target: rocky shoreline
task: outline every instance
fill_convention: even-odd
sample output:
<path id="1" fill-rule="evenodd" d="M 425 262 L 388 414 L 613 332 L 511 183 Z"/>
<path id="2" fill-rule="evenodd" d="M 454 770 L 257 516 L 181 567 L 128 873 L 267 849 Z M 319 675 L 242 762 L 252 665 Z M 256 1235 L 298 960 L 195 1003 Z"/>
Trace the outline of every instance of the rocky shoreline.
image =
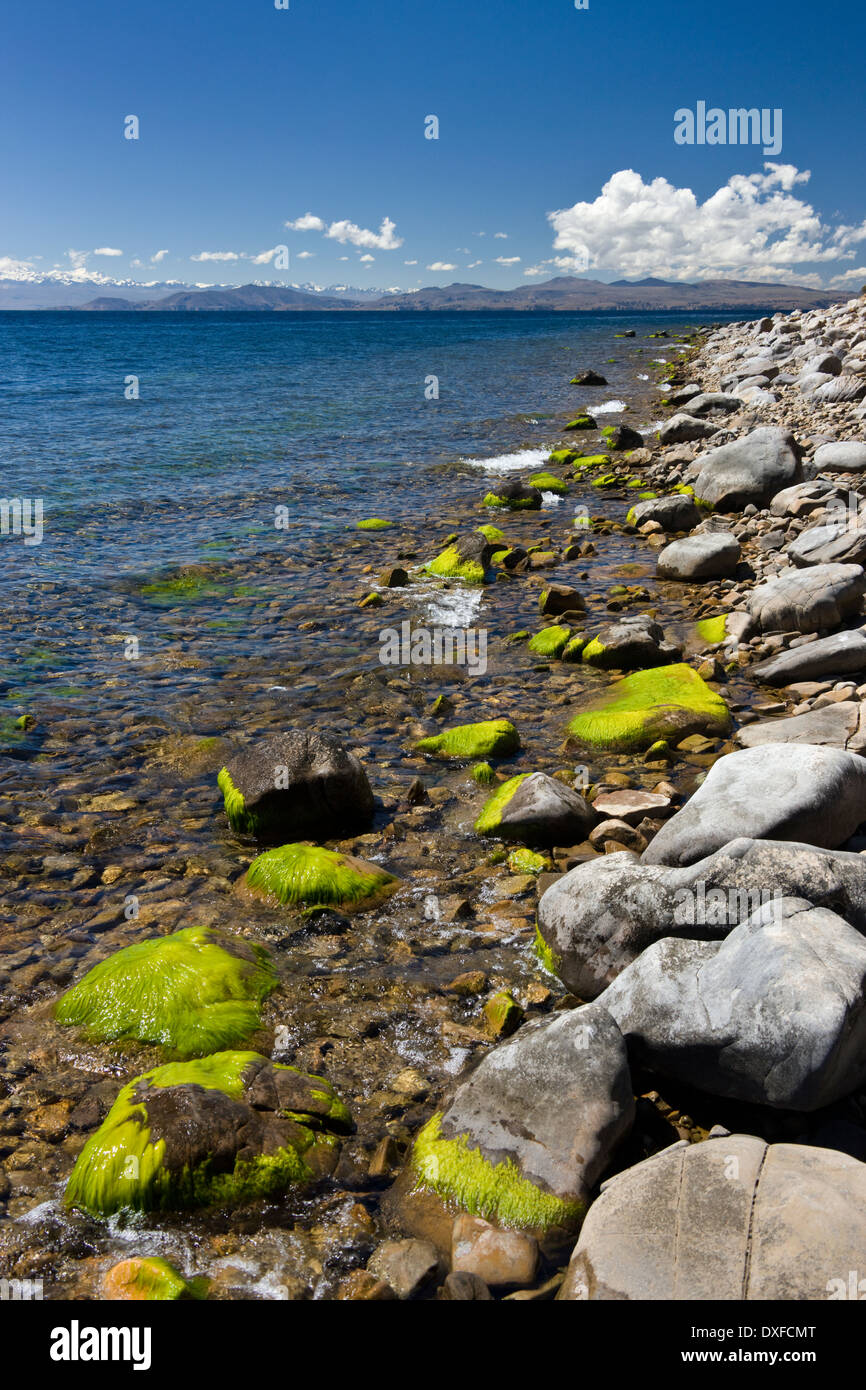
<path id="1" fill-rule="evenodd" d="M 3 1076 L 0 1106 L 0 1268 L 7 1277 L 46 1277 L 47 1298 L 826 1299 L 858 1264 L 866 1177 L 866 641 L 861 476 L 866 470 L 866 300 L 716 329 L 664 367 L 666 415 L 656 435 L 597 425 L 591 401 L 605 379 L 594 369 L 574 378 L 585 399 L 540 473 L 490 478 L 473 506 L 411 528 L 366 518 L 342 554 L 340 582 L 291 610 L 299 644 L 312 644 L 291 672 L 274 644 L 284 617 L 279 595 L 261 606 L 256 694 L 247 672 L 229 668 L 217 692 L 144 721 L 130 720 L 97 782 L 71 769 L 35 796 L 23 761 L 3 797 L 14 848 L 4 869 L 15 916 L 1 977 Z M 176 660 L 195 670 L 196 602 L 222 616 L 250 574 L 225 567 L 150 578 L 135 600 L 163 605 Z M 486 663 L 359 660 L 405 623 L 412 634 L 484 628 Z M 51 771 L 54 741 L 74 736 L 74 719 L 6 731 Z M 347 653 L 334 681 L 316 684 L 316 639 Z"/>

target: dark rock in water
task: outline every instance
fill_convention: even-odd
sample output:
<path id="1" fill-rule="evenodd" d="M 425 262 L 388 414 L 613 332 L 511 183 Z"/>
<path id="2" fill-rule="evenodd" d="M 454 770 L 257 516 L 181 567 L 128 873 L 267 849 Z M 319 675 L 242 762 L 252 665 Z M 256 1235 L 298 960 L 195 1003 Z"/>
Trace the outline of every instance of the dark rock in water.
<path id="1" fill-rule="evenodd" d="M 751 503 L 759 507 L 766 506 L 776 493 L 801 479 L 800 452 L 793 435 L 789 431 L 776 427 L 762 427 L 702 456 L 688 470 L 693 479 L 696 498 L 724 512 L 740 511 Z"/>
<path id="2" fill-rule="evenodd" d="M 578 997 L 593 999 L 652 943 L 663 938 L 721 939 L 776 894 L 807 898 L 814 905 L 830 908 L 866 936 L 866 856 L 818 848 L 804 843 L 741 837 L 683 869 L 648 863 L 630 852 L 605 855 L 576 867 L 553 883 L 539 899 L 538 924 L 546 963 Z"/>
<path id="3" fill-rule="evenodd" d="M 67 1187 L 66 1204 L 102 1216 L 127 1208 L 144 1211 L 209 1205 L 232 1206 L 274 1194 L 332 1172 L 339 1156 L 339 1136 L 354 1129 L 349 1114 L 327 1081 L 272 1062 L 253 1052 L 227 1051 L 186 1063 L 171 1063 L 147 1072 L 124 1086 L 101 1128 L 91 1137 L 80 1154 Z"/>
<path id="4" fill-rule="evenodd" d="M 595 1006 L 607 1009 L 618 1024 L 632 1054 L 651 1069 L 714 1094 L 745 1102 L 804 1111 L 819 1109 L 851 1093 L 866 1081 L 866 939 L 836 914 L 800 898 L 786 897 L 773 900 L 737 926 L 720 942 L 665 938 L 648 947 L 599 997 Z"/>
<path id="5" fill-rule="evenodd" d="M 866 633 L 861 629 L 839 632 L 797 648 L 792 648 L 754 666 L 750 672 L 755 678 L 772 686 L 783 686 L 806 680 L 815 680 L 857 672 L 866 671 Z"/>
<path id="6" fill-rule="evenodd" d="M 552 584 L 542 591 L 539 605 L 542 615 L 556 616 L 569 612 L 585 612 L 585 602 L 579 591 L 569 586 L 557 584 Z"/>
<path id="7" fill-rule="evenodd" d="M 512 510 L 539 510 L 542 505 L 542 494 L 538 489 L 519 480 L 497 482 L 484 497 L 484 505 Z"/>
<path id="8" fill-rule="evenodd" d="M 608 384 L 606 378 L 599 373 L 591 369 L 578 372 L 569 384 L 583 386 L 604 386 Z"/>
<path id="9" fill-rule="evenodd" d="M 492 566 L 492 558 L 498 547 L 490 543 L 484 535 L 476 531 L 454 540 L 436 557 L 425 566 L 427 572 L 438 577 L 459 579 L 470 583 L 481 584 L 491 581 L 495 576 Z"/>
<path id="10" fill-rule="evenodd" d="M 663 627 L 646 615 L 625 616 L 622 620 L 602 629 L 583 649 L 581 660 L 600 669 L 630 671 L 665 665 L 678 661 L 681 654 L 680 649 L 667 642 Z"/>
<path id="11" fill-rule="evenodd" d="M 226 814 L 234 830 L 255 835 L 261 842 L 278 843 L 301 839 L 328 839 L 368 829 L 374 815 L 373 793 L 361 762 L 338 739 L 326 734 L 295 730 L 259 741 L 230 758 L 219 776 L 219 785 L 224 794 Z"/>
<path id="12" fill-rule="evenodd" d="M 440 1270 L 440 1258 L 436 1247 L 429 1241 L 411 1238 L 397 1241 L 387 1241 L 376 1250 L 367 1265 L 368 1271 L 391 1287 L 400 1299 L 407 1300 L 415 1297 L 436 1283 Z"/>
<path id="13" fill-rule="evenodd" d="M 533 845 L 571 844 L 580 842 L 594 825 L 596 817 L 591 807 L 578 792 L 557 779 L 541 772 L 525 776 L 518 776 L 500 785 L 487 802 L 475 826 L 476 832 Z"/>
<path id="14" fill-rule="evenodd" d="M 383 572 L 380 576 L 379 583 L 384 587 L 389 588 L 404 587 L 409 584 L 409 576 L 407 571 L 401 567 L 392 567 Z"/>
<path id="15" fill-rule="evenodd" d="M 768 1144 L 753 1135 L 730 1135 L 695 1145 L 682 1142 L 618 1174 L 604 1189 L 587 1216 L 558 1299 L 563 1300 L 812 1301 L 861 1296 L 849 1290 L 849 1270 L 860 1271 L 866 1236 L 866 1165 L 836 1151 L 793 1144 Z"/>
<path id="16" fill-rule="evenodd" d="M 416 1183 L 463 1210 L 510 1228 L 549 1236 L 553 1230 L 567 1231 L 579 1224 L 591 1190 L 620 1140 L 630 1131 L 635 1109 L 624 1043 L 611 1017 L 594 1004 L 524 1027 L 516 1038 L 490 1051 L 465 1083 L 460 1084 L 444 1114 L 436 1114 L 418 1135 L 408 1165 Z"/>
<path id="17" fill-rule="evenodd" d="M 834 563 L 809 566 L 805 568 L 789 567 L 752 591 L 748 604 L 748 611 L 752 624 L 764 632 L 798 632 L 804 634 L 837 627 L 849 617 L 859 614 L 866 586 L 866 576 L 860 565 Z"/>
<path id="18" fill-rule="evenodd" d="M 622 451 L 642 448 L 644 444 L 643 436 L 631 427 L 622 425 L 607 427 L 601 432 L 605 435 L 606 447 L 611 451 Z"/>
<path id="19" fill-rule="evenodd" d="M 480 1276 L 463 1271 L 457 1271 L 449 1274 L 443 1283 L 441 1296 L 443 1300 L 458 1301 L 492 1301 L 493 1297 L 488 1286 Z"/>
<path id="20" fill-rule="evenodd" d="M 686 805 L 662 827 L 643 856 L 646 864 L 690 865 L 743 834 L 759 839 L 801 840 L 824 848 L 835 848 L 846 841 L 866 818 L 866 761 L 855 754 L 825 747 L 792 744 L 783 746 L 767 745 L 731 753 L 719 759 Z"/>
<path id="21" fill-rule="evenodd" d="M 735 573 L 740 559 L 740 544 L 732 532 L 716 531 L 706 531 L 672 542 L 659 553 L 657 564 L 660 577 L 685 581 L 693 581 L 712 578 L 729 577 Z"/>

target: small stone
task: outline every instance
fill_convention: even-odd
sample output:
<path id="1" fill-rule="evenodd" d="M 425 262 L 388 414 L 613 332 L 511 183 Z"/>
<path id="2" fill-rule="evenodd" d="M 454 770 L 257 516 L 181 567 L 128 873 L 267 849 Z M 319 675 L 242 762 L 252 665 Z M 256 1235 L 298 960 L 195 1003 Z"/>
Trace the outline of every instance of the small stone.
<path id="1" fill-rule="evenodd" d="M 462 1213 L 455 1218 L 452 1237 L 452 1271 L 477 1275 L 489 1286 L 495 1288 L 513 1288 L 531 1284 L 538 1268 L 539 1250 L 537 1240 L 521 1232 L 503 1230 L 478 1217 Z"/>
<path id="2" fill-rule="evenodd" d="M 423 1292 L 436 1280 L 439 1270 L 439 1256 L 435 1246 L 429 1241 L 411 1238 L 403 1240 L 386 1241 L 376 1250 L 368 1263 L 367 1272 L 386 1283 L 401 1300 L 408 1300 Z"/>
<path id="3" fill-rule="evenodd" d="M 489 999 L 483 1007 L 484 1025 L 487 1032 L 494 1038 L 505 1038 L 511 1036 L 523 1021 L 524 1013 L 509 991 L 500 991 Z"/>
<path id="4" fill-rule="evenodd" d="M 465 972 L 459 975 L 445 987 L 446 991 L 467 997 L 483 993 L 487 986 L 487 975 L 481 970 Z"/>
<path id="5" fill-rule="evenodd" d="M 441 1296 L 443 1300 L 454 1301 L 493 1301 L 493 1297 L 487 1285 L 482 1278 L 475 1274 L 463 1271 L 449 1273 L 442 1287 Z"/>

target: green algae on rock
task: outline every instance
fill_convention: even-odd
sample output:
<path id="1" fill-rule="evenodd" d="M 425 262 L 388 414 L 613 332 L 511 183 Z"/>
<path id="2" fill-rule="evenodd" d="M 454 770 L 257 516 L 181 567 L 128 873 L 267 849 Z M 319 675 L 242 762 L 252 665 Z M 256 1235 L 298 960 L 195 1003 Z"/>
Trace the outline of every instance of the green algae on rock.
<path id="1" fill-rule="evenodd" d="M 576 635 L 570 639 L 561 653 L 561 660 L 567 663 L 575 663 L 581 660 L 583 651 L 587 643 L 586 637 L 582 635 Z"/>
<path id="2" fill-rule="evenodd" d="M 477 532 L 483 536 L 488 542 L 492 544 L 505 541 L 504 533 L 499 527 L 488 524 L 477 527 Z"/>
<path id="3" fill-rule="evenodd" d="M 484 584 L 489 577 L 489 571 L 476 559 L 462 560 L 457 545 L 451 545 L 431 561 L 425 565 L 426 572 L 438 577 L 459 579 L 471 584 Z"/>
<path id="4" fill-rule="evenodd" d="M 188 1283 L 167 1261 L 157 1257 L 133 1257 L 120 1262 L 107 1271 L 102 1280 L 102 1297 L 109 1301 L 173 1301 L 186 1298 L 200 1298 L 204 1296 L 203 1284 L 207 1281 L 192 1280 Z"/>
<path id="5" fill-rule="evenodd" d="M 508 719 L 495 719 L 472 724 L 456 726 L 438 735 L 425 738 L 415 744 L 415 751 L 438 758 L 470 760 L 509 756 L 519 751 L 520 739 L 515 727 Z"/>
<path id="6" fill-rule="evenodd" d="M 593 430 L 597 428 L 596 421 L 589 415 L 585 413 L 581 413 L 571 421 L 562 427 L 565 431 L 585 430 Z"/>
<path id="7" fill-rule="evenodd" d="M 474 781 L 479 785 L 491 785 L 495 778 L 495 774 L 493 769 L 488 762 L 479 762 L 471 769 L 471 775 Z"/>
<path id="8" fill-rule="evenodd" d="M 530 639 L 528 645 L 528 650 L 538 655 L 554 658 L 560 657 L 572 636 L 571 630 L 563 626 L 551 626 L 541 630 Z"/>
<path id="9" fill-rule="evenodd" d="M 727 613 L 716 617 L 700 620 L 695 625 L 695 632 L 700 639 L 709 645 L 717 645 L 724 641 L 726 635 Z"/>
<path id="10" fill-rule="evenodd" d="M 297 842 L 266 851 L 252 862 L 243 881 L 245 887 L 253 896 L 287 906 L 332 906 L 347 910 L 366 910 L 376 905 L 396 891 L 400 880 L 378 866 L 351 855 Z"/>
<path id="11" fill-rule="evenodd" d="M 540 963 L 547 972 L 558 978 L 561 959 L 552 949 L 547 942 L 541 932 L 537 921 L 535 928 L 534 950 L 535 954 Z"/>
<path id="12" fill-rule="evenodd" d="M 499 830 L 503 811 L 519 787 L 530 774 L 523 773 L 511 778 L 501 784 L 487 801 L 475 823 L 474 829 L 480 835 L 496 834 Z"/>
<path id="13" fill-rule="evenodd" d="M 568 731 L 574 738 L 596 747 L 614 750 L 643 750 L 658 740 L 672 736 L 682 738 L 697 733 L 711 737 L 724 737 L 731 728 L 731 718 L 723 698 L 710 688 L 693 668 L 683 662 L 636 672 L 612 684 L 599 696 L 593 697 L 569 723 Z"/>
<path id="14" fill-rule="evenodd" d="M 224 796 L 225 811 L 233 830 L 270 843 L 284 843 L 299 839 L 334 838 L 368 829 L 374 814 L 374 795 L 360 760 L 332 735 L 297 729 L 259 739 L 230 755 L 218 776 L 218 784 Z"/>
<path id="15" fill-rule="evenodd" d="M 552 451 L 547 460 L 548 465 L 554 467 L 566 467 L 579 457 L 577 450 L 566 448 L 562 448 Z"/>
<path id="16" fill-rule="evenodd" d="M 80 1025 L 94 1042 L 127 1039 L 160 1044 L 186 1057 L 199 1056 L 235 1045 L 255 1032 L 261 1022 L 261 1003 L 276 985 L 276 975 L 264 948 L 203 926 L 182 929 L 166 937 L 153 938 L 122 949 L 94 967 L 56 1003 L 55 1016 L 62 1025 Z"/>
<path id="17" fill-rule="evenodd" d="M 541 471 L 532 475 L 529 480 L 530 484 L 543 492 L 550 492 L 560 495 L 568 494 L 568 486 L 562 479 L 547 471 Z"/>
<path id="18" fill-rule="evenodd" d="M 472 1147 L 464 1135 L 446 1139 L 441 1133 L 442 1115 L 438 1112 L 423 1127 L 416 1138 L 411 1157 L 411 1168 L 417 1184 L 470 1213 L 510 1228 L 547 1230 L 552 1227 L 570 1227 L 580 1222 L 584 1211 L 583 1204 L 564 1200 L 544 1190 L 523 1175 L 515 1162 L 510 1158 L 498 1163 L 487 1160 L 478 1147 Z"/>
<path id="19" fill-rule="evenodd" d="M 226 1051 L 193 1061 L 169 1063 L 146 1072 L 123 1087 L 102 1125 L 83 1147 L 66 1188 L 65 1205 L 102 1217 L 124 1209 L 144 1211 L 210 1206 L 233 1207 L 273 1195 L 332 1171 L 338 1158 L 339 1136 L 353 1129 L 348 1111 L 327 1081 L 275 1063 L 254 1052 Z"/>
<path id="20" fill-rule="evenodd" d="M 499 485 L 486 494 L 482 503 L 485 507 L 513 510 L 540 510 L 542 503 L 542 493 L 536 488 L 517 481 L 511 481 Z"/>
<path id="21" fill-rule="evenodd" d="M 530 849 L 523 847 L 511 851 L 508 856 L 507 863 L 509 870 L 512 874 L 531 874 L 535 875 L 552 869 L 552 860 L 547 856 L 536 852 Z"/>
<path id="22" fill-rule="evenodd" d="M 360 520 L 356 524 L 356 529 L 364 531 L 377 531 L 387 529 L 394 525 L 393 521 L 380 518 L 368 518 Z"/>

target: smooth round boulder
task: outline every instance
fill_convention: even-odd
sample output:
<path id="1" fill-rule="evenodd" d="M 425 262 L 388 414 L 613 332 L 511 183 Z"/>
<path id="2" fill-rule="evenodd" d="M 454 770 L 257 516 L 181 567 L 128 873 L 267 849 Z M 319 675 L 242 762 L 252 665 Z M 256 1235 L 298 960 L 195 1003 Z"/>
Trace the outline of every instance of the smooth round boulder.
<path id="1" fill-rule="evenodd" d="M 740 545 L 733 533 L 721 531 L 706 531 L 672 542 L 658 554 L 657 569 L 659 577 L 689 582 L 705 579 L 729 577 L 735 573 L 740 559 Z"/>
<path id="2" fill-rule="evenodd" d="M 258 741 L 229 758 L 217 779 L 224 796 L 226 813 L 233 830 L 252 835 L 263 843 L 275 843 L 296 839 L 322 839 L 337 838 L 368 829 L 374 814 L 374 797 L 361 761 L 330 734 L 293 730 Z"/>

